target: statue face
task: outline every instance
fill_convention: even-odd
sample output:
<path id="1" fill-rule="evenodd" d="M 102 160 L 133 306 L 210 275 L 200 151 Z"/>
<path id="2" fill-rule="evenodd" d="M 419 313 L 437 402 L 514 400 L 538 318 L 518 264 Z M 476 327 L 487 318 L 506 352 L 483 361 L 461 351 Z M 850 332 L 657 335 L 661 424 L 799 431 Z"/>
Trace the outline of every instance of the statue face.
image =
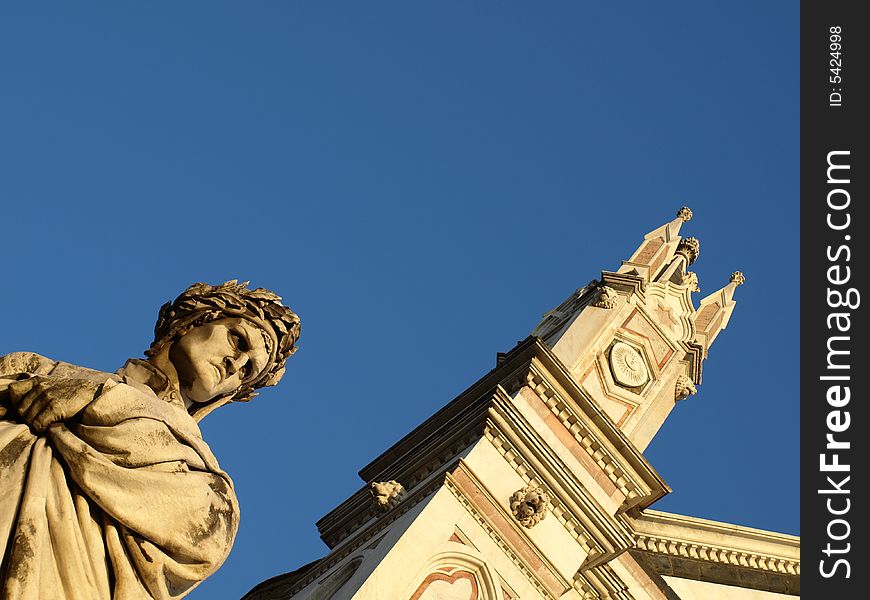
<path id="1" fill-rule="evenodd" d="M 227 318 L 218 320 L 193 328 L 176 341 L 169 350 L 169 359 L 177 371 L 181 390 L 186 399 L 193 402 L 206 402 L 216 397 L 233 392 L 246 382 L 260 374 L 267 364 L 269 356 L 262 333 L 258 327 L 243 318 Z"/>

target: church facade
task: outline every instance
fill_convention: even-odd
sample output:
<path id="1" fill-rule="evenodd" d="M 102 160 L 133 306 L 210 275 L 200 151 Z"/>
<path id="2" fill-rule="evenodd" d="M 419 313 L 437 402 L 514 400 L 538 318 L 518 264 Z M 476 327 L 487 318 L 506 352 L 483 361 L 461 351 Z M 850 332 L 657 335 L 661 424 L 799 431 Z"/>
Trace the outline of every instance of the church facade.
<path id="1" fill-rule="evenodd" d="M 678 234 L 692 212 L 683 207 L 675 219 L 647 234 L 639 248 L 620 268 L 583 287 L 546 315 L 529 337 L 507 353 L 499 354 L 495 368 L 358 473 L 366 484 L 316 524 L 330 552 L 320 560 L 257 585 L 243 600 L 538 600 L 664 600 L 771 599 L 800 596 L 800 543 L 797 537 L 653 510 L 650 505 L 671 491 L 642 453 L 676 404 L 694 395 L 710 347 L 729 321 L 743 276 L 735 271 L 727 285 L 694 305 L 697 277 L 687 269 L 699 255 L 698 241 Z"/>

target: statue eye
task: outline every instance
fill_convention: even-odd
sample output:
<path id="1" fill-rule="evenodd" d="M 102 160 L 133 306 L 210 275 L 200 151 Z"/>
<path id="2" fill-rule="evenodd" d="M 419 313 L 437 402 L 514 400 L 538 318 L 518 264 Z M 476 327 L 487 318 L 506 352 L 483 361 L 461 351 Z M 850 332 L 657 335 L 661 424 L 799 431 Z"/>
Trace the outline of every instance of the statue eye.
<path id="1" fill-rule="evenodd" d="M 241 335 L 237 332 L 230 330 L 228 332 L 228 339 L 232 347 L 241 351 L 247 351 L 248 347 L 247 340 Z"/>

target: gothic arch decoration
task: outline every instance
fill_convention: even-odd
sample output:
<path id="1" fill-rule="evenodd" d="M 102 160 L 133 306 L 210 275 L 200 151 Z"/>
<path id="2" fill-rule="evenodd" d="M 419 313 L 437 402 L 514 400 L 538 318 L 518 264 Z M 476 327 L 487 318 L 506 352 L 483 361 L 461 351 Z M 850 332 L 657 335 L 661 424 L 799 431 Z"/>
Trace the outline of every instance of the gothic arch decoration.
<path id="1" fill-rule="evenodd" d="M 411 596 L 410 600 L 477 600 L 481 598 L 477 581 L 472 572 L 460 569 L 456 569 L 449 572 L 436 571 L 428 575 L 420 585 L 415 593 Z"/>
<path id="2" fill-rule="evenodd" d="M 423 575 L 418 578 L 419 583 L 407 600 L 504 600 L 497 578 L 491 571 L 484 561 L 468 553 L 453 551 L 447 551 L 434 556 L 426 568 L 422 571 Z"/>

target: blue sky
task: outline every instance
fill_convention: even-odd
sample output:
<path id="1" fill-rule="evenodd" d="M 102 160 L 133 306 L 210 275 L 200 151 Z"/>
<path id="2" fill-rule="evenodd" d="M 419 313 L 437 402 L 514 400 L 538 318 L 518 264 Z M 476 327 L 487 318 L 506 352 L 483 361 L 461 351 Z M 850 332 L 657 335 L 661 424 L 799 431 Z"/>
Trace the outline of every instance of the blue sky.
<path id="1" fill-rule="evenodd" d="M 148 347 L 158 308 L 194 281 L 221 282 L 234 277 L 276 290 L 303 318 L 302 340 L 281 387 L 267 390 L 253 403 L 223 408 L 202 422 L 203 435 L 235 482 L 244 514 L 231 558 L 190 598 L 238 598 L 256 583 L 325 554 L 313 523 L 362 485 L 355 472 L 490 369 L 498 351 L 507 351 L 571 291 L 628 258 L 643 236 L 688 204 L 696 216 L 682 231 L 701 240 L 699 298 L 723 286 L 735 268 L 747 274 L 731 323 L 712 348 L 698 395 L 678 406 L 646 454 L 675 491 L 655 508 L 798 534 L 798 251 L 798 4 L 735 2 L 645 3 L 404 3 L 196 2 L 172 3 L 5 3 L 0 10 L 0 190 L 5 257 L 0 354 L 23 349 L 103 370 L 113 370 Z"/>

